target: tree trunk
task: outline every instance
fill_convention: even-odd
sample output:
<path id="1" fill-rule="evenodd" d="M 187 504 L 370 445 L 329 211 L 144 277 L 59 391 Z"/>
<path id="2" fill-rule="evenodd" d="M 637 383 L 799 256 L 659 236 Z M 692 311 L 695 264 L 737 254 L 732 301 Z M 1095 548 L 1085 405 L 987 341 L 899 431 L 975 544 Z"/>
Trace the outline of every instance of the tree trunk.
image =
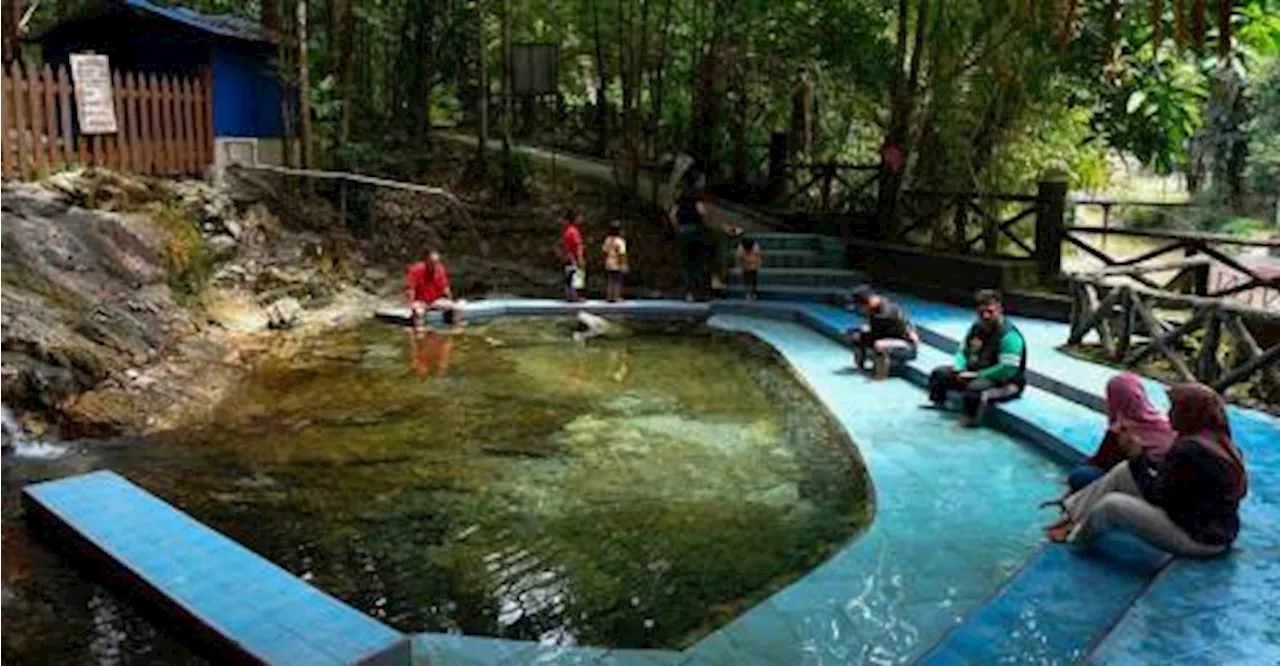
<path id="1" fill-rule="evenodd" d="M 595 45 L 597 79 L 596 102 L 596 121 L 597 141 L 596 152 L 597 156 L 603 156 L 607 153 L 608 139 L 608 107 L 606 95 L 608 80 L 603 42 L 601 36 L 599 10 L 600 0 L 592 0 L 593 26 Z"/>
<path id="2" fill-rule="evenodd" d="M 307 8 L 307 0 L 297 0 L 296 14 L 298 42 L 298 94 L 301 153 L 301 161 L 303 168 L 312 168 L 312 155 L 311 112 L 309 97 L 309 74 Z"/>
<path id="3" fill-rule="evenodd" d="M 916 103 L 921 58 L 925 37 L 930 0 L 921 0 L 918 11 L 913 46 L 911 50 L 909 73 L 904 72 L 902 67 L 906 62 L 909 15 L 909 0 L 899 0 L 897 35 L 898 41 L 891 90 L 890 117 L 882 150 L 878 203 L 878 233 L 885 238 L 892 237 L 896 223 L 896 205 L 910 151 L 911 121 Z"/>
<path id="4" fill-rule="evenodd" d="M 501 88 L 503 113 L 502 118 L 502 133 L 503 183 L 505 196 L 508 202 L 514 198 L 515 186 L 511 153 L 512 99 L 511 61 L 512 53 L 511 0 L 503 0 L 501 21 L 502 61 L 502 75 Z"/>
<path id="5" fill-rule="evenodd" d="M 337 76 L 339 97 L 341 105 L 338 131 L 335 146 L 340 149 L 349 142 L 351 120 L 353 113 L 352 105 L 355 103 L 353 67 L 354 61 L 353 53 L 354 47 L 354 13 L 352 9 L 352 0 L 333 0 L 331 21 L 333 42 L 334 60 L 337 64 Z"/>
<path id="6" fill-rule="evenodd" d="M 648 77 L 650 57 L 649 30 L 649 20 L 650 0 L 641 0 L 642 4 L 639 34 L 640 35 L 639 56 L 636 60 L 636 72 L 634 76 L 635 84 L 638 90 L 642 90 Z M 633 123 L 636 127 L 638 141 L 637 156 L 637 161 L 642 157 L 647 157 L 649 150 L 649 133 L 646 129 L 639 106 L 639 102 L 637 99 Z"/>
<path id="7" fill-rule="evenodd" d="M 262 18 L 265 29 L 277 36 L 277 82 L 281 91 L 280 100 L 280 115 L 282 135 L 282 160 L 285 165 L 295 165 L 293 147 L 296 139 L 295 132 L 297 127 L 294 96 L 296 75 L 293 64 L 296 53 L 294 47 L 295 35 L 292 25 L 295 14 L 291 5 L 281 3 L 287 0 L 262 0 Z"/>
<path id="8" fill-rule="evenodd" d="M 802 69 L 799 74 L 799 79 L 793 91 L 792 108 L 792 132 L 791 145 L 793 150 L 808 156 L 812 159 L 813 139 L 814 107 L 814 88 L 811 76 L 807 69 Z"/>
<path id="9" fill-rule="evenodd" d="M 651 91 L 653 101 L 652 116 L 652 124 L 656 141 L 655 152 L 660 151 L 661 141 L 662 118 L 665 96 L 665 67 L 668 47 L 672 8 L 673 0 L 665 0 L 661 31 L 661 38 Z"/>
<path id="10" fill-rule="evenodd" d="M 489 89 L 489 83 L 486 58 L 487 44 L 485 32 L 485 11 L 484 0 L 476 0 L 478 55 L 477 74 L 478 150 L 477 159 L 481 165 L 485 165 L 489 131 L 488 105 Z"/>
<path id="11" fill-rule="evenodd" d="M 723 19 L 720 1 L 710 6 L 712 28 L 709 46 L 700 61 L 696 69 L 695 84 L 693 88 L 694 110 L 693 134 L 691 145 L 691 151 L 699 169 L 705 174 L 714 173 L 714 137 L 719 111 L 719 97 L 716 92 L 716 85 L 722 48 L 721 40 Z"/>

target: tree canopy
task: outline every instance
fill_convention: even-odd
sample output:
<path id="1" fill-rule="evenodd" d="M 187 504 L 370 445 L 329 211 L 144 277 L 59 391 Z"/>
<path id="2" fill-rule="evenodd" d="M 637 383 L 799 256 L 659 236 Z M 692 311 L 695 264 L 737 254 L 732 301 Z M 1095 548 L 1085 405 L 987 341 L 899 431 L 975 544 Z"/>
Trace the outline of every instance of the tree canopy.
<path id="1" fill-rule="evenodd" d="M 191 0 L 185 4 L 206 12 L 231 12 L 258 18 L 281 36 L 281 80 L 299 86 L 298 34 L 306 34 L 307 81 L 302 109 L 315 125 L 310 143 L 320 163 L 373 164 L 387 148 L 427 140 L 433 123 L 485 125 L 637 163 L 671 151 L 689 151 L 714 177 L 728 179 L 759 168 L 774 132 L 787 133 L 798 159 L 885 163 L 913 184 L 932 188 L 1025 187 L 1045 168 L 1065 170 L 1076 185 L 1101 185 L 1107 176 L 1107 154 L 1128 154 L 1159 173 L 1186 173 L 1193 187 L 1275 187 L 1249 170 L 1250 145 L 1264 174 L 1275 170 L 1274 84 L 1280 48 L 1280 13 L 1274 0 L 1151 0 L 1141 3 L 1112 0 L 460 0 Z M 504 42 L 543 42 L 558 46 L 558 97 L 504 102 Z M 48 23 L 75 12 L 80 0 L 40 4 L 31 22 Z"/>

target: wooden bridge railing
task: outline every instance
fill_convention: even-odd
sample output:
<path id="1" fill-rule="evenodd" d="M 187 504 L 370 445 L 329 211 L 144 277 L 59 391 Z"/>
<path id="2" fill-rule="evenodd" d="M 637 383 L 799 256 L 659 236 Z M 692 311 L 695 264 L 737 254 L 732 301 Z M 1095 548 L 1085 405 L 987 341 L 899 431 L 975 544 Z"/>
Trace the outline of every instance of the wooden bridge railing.
<path id="1" fill-rule="evenodd" d="M 1280 302 L 1280 260 L 1261 255 L 1257 263 L 1243 258 L 1237 252 L 1245 248 L 1267 249 L 1271 252 L 1280 251 L 1280 239 L 1249 239 L 1220 234 L 1189 232 L 1122 229 L 1083 225 L 1065 227 L 1065 241 L 1101 262 L 1105 271 L 1112 275 L 1124 274 L 1127 278 L 1149 289 L 1181 291 L 1209 298 L 1229 298 L 1266 309 L 1275 309 Z M 1120 258 L 1107 249 L 1105 239 L 1108 235 L 1155 240 L 1158 246 L 1130 257 Z M 1164 259 L 1163 270 L 1123 271 L 1115 269 L 1151 267 L 1150 261 Z M 1152 277 L 1153 272 L 1174 272 L 1173 277 L 1162 282 Z M 1168 263 L 1170 259 L 1197 259 L 1201 261 Z"/>
<path id="2" fill-rule="evenodd" d="M 786 177 L 783 192 L 780 197 L 773 205 L 779 208 L 810 213 L 855 215 L 866 210 L 866 201 L 874 201 L 876 193 L 873 187 L 880 176 L 879 166 L 836 162 L 819 163 L 789 163 L 785 165 Z"/>
<path id="3" fill-rule="evenodd" d="M 898 206 L 899 217 L 892 239 L 904 243 L 966 254 L 1020 258 L 1033 258 L 1037 256 L 1034 224 L 1042 211 L 1040 198 L 1033 195 L 994 194 L 975 192 L 942 192 L 911 190 L 902 192 Z"/>
<path id="4" fill-rule="evenodd" d="M 1067 345 L 1080 345 L 1089 332 L 1096 331 L 1106 358 L 1131 368 L 1156 355 L 1166 361 L 1181 380 L 1203 382 L 1220 392 L 1256 376 L 1258 395 L 1269 404 L 1280 404 L 1280 342 L 1275 339 L 1274 332 L 1280 329 L 1280 312 L 1245 307 L 1217 298 L 1206 298 L 1137 285 L 1109 283 L 1101 276 L 1074 275 L 1069 282 L 1072 299 L 1071 328 Z M 1269 346 L 1259 345 L 1257 331 L 1269 331 L 1273 334 Z"/>

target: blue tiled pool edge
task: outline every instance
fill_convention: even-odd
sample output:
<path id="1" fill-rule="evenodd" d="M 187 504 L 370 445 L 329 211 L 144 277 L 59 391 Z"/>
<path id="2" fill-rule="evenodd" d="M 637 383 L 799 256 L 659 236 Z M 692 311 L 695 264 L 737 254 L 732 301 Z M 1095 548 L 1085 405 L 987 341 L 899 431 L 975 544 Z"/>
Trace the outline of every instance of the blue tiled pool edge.
<path id="1" fill-rule="evenodd" d="M 46 539 L 96 565 L 99 573 L 185 631 L 217 658 L 237 663 L 400 666 L 411 662 L 411 644 L 409 638 L 333 598 L 107 469 L 24 487 L 22 500 L 27 518 Z"/>
<path id="2" fill-rule="evenodd" d="M 987 663 L 1018 656 L 1033 657 L 1035 645 L 1045 646 L 1039 657 L 1079 659 L 1098 649 L 1108 663 L 1125 663 L 1138 650 L 1152 649 L 1139 638 L 1149 619 L 1130 610 L 1166 587 L 1184 589 L 1186 579 L 1211 569 L 1188 569 L 1177 562 L 1152 582 L 1168 561 L 1123 541 L 1104 547 L 1114 558 L 1078 556 L 1058 547 L 1041 548 L 960 623 L 943 631 L 939 640 L 931 640 L 921 659 L 927 663 Z M 599 664 L 778 663 L 774 656 L 804 654 L 809 662 L 823 657 L 809 646 L 813 633 L 825 628 L 786 624 L 802 616 L 777 610 L 773 601 L 793 589 L 788 586 L 733 623 L 764 633 L 772 629 L 794 643 L 783 652 L 770 652 L 767 645 L 735 644 L 735 633 L 717 630 L 684 652 L 547 646 L 531 642 L 442 634 L 418 634 L 412 639 L 413 663 L 586 663 Z M 584 311 L 630 317 L 712 317 L 738 314 L 795 323 L 840 343 L 845 330 L 862 319 L 833 306 L 810 303 L 719 301 L 711 304 L 655 301 L 565 303 L 549 300 L 479 301 L 468 306 L 469 318 L 476 320 L 505 316 L 549 316 Z M 1075 463 L 1098 441 L 1105 419 L 1087 407 L 1098 407 L 1097 389 L 1071 388 L 1081 394 L 1066 398 L 1031 386 L 1021 400 L 997 406 L 990 416 L 992 425 L 1020 436 L 1060 462 Z M 944 353 L 926 347 L 903 375 L 914 384 L 924 384 L 930 365 L 945 361 Z M 391 651 L 377 653 L 376 664 L 408 663 L 409 644 L 400 639 Z M 772 344 L 806 383 L 805 372 L 780 346 L 749 326 L 743 329 Z M 924 337 L 929 345 L 955 344 L 945 334 L 926 328 Z M 1274 537 L 1267 539 L 1260 552 L 1280 554 Z M 1092 592 L 1100 586 L 1113 590 L 1099 599 Z M 1026 624 L 1028 609 L 1039 614 L 1035 624 Z M 381 319 L 404 321 L 394 313 L 379 313 Z M 1158 618 L 1158 609 L 1145 612 Z M 315 590 L 299 579 L 296 584 Z"/>
<path id="3" fill-rule="evenodd" d="M 863 322 L 860 317 L 841 308 L 823 304 L 770 301 L 753 302 L 726 300 L 708 304 L 652 301 L 636 301 L 626 304 L 594 302 L 569 303 L 558 301 L 491 301 L 472 304 L 468 309 L 468 319 L 481 320 L 503 316 L 566 314 L 582 311 L 603 315 L 650 316 L 673 316 L 738 314 L 792 322 L 808 328 L 843 346 L 845 331 Z M 1067 464 L 1080 462 L 1100 436 L 1104 423 L 1101 416 L 1074 402 L 1068 401 L 1036 388 L 1030 388 L 1022 400 L 994 407 L 988 417 L 991 425 L 1039 445 L 1044 453 Z M 1042 551 L 1025 563 L 1018 573 L 992 593 L 986 605 L 996 608 L 1006 590 L 1016 590 L 1020 586 L 1042 585 L 1043 574 L 1051 570 L 1060 577 L 1073 561 L 1060 558 L 1061 549 L 1054 549 L 1058 556 L 1047 565 L 1034 566 L 1046 551 Z M 1123 607 L 1111 608 L 1112 616 L 1099 612 L 1093 615 L 1101 619 L 1087 634 L 1086 641 L 1092 645 L 1145 584 L 1160 566 L 1125 579 L 1130 596 L 1116 595 Z M 734 658 L 709 660 L 727 663 L 741 659 L 743 655 L 722 638 L 723 630 L 713 633 L 686 651 L 707 661 L 707 654 L 723 653 Z M 1041 418 L 1042 414 L 1031 403 L 1055 401 L 1084 420 L 1092 418 L 1094 427 L 1083 429 Z M 925 386 L 931 366 L 946 361 L 945 355 L 925 352 L 915 361 L 902 369 L 902 376 L 918 386 Z M 1097 560 L 1085 565 L 1083 573 L 1098 578 L 1111 573 L 1105 561 Z M 491 649 L 481 638 L 464 649 L 485 651 Z M 926 342 L 946 342 L 939 334 L 926 332 Z M 550 654 L 566 659 L 574 650 L 561 648 Z M 407 317 L 390 314 L 381 317 L 389 321 L 404 323 Z M 803 371 L 791 363 L 799 379 L 808 383 Z M 965 624 L 943 636 L 962 635 Z M 787 357 L 776 341 L 766 340 Z M 810 384 L 810 391 L 821 400 L 820 393 Z M 642 307 L 628 308 L 631 303 Z"/>

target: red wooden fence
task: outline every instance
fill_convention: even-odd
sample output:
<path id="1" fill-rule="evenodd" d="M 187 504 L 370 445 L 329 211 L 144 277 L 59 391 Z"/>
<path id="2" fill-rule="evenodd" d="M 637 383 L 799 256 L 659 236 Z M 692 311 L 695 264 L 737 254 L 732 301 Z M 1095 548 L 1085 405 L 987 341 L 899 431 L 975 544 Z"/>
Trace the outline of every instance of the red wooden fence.
<path id="1" fill-rule="evenodd" d="M 115 134 L 81 135 L 76 122 L 75 94 L 69 73 L 64 66 L 55 71 L 47 66 L 38 73 L 13 65 L 3 73 L 0 94 L 0 127 L 4 128 L 0 159 L 4 179 L 31 178 L 75 165 L 103 166 L 150 175 L 199 175 L 213 160 L 212 106 L 208 77 L 175 77 L 112 72 L 112 91 L 118 130 Z"/>

